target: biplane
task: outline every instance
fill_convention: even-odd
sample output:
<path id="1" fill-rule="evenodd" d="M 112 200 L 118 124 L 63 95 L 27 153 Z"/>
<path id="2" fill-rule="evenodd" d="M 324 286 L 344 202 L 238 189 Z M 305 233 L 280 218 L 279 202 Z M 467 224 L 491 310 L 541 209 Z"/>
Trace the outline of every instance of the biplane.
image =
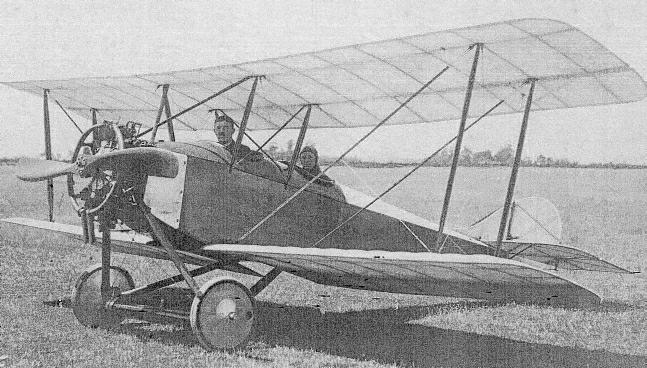
<path id="1" fill-rule="evenodd" d="M 601 301 L 597 294 L 553 272 L 560 269 L 626 273 L 630 272 L 582 250 L 561 243 L 561 222 L 553 204 L 536 197 L 514 200 L 514 189 L 531 112 L 640 101 L 647 91 L 644 79 L 606 48 L 572 25 L 548 19 L 519 19 L 237 64 L 152 74 L 11 82 L 2 84 L 43 97 L 46 160 L 22 167 L 18 175 L 24 181 L 47 181 L 49 221 L 20 218 L 3 219 L 9 223 L 61 233 L 101 246 L 101 263 L 87 268 L 77 281 L 72 299 L 73 313 L 84 326 L 118 325 L 126 312 L 146 312 L 188 320 L 199 342 L 208 350 L 240 347 L 249 337 L 255 318 L 255 297 L 283 271 L 322 284 L 362 290 L 533 303 L 588 304 Z M 454 231 L 445 226 L 464 133 L 491 114 L 520 114 L 521 126 L 506 196 L 501 206 L 466 230 Z M 343 159 L 377 130 L 387 125 L 431 124 L 451 120 L 459 121 L 457 135 L 440 147 L 421 147 L 430 154 L 382 193 L 371 196 L 341 184 L 323 185 L 316 180 Z M 454 153 L 438 224 L 382 201 L 382 197 L 445 148 L 453 144 Z M 307 132 L 313 129 L 365 127 L 367 132 L 315 177 L 303 177 L 295 167 Z M 110 264 L 112 251 L 173 261 L 179 274 L 137 287 L 127 270 Z M 52 161 L 48 101 L 52 98 L 81 133 L 70 162 Z M 210 130 L 213 123 L 212 108 L 230 117 L 238 127 L 233 151 L 214 141 L 176 141 L 175 130 Z M 137 297 L 184 281 L 194 295 L 190 310 L 178 310 L 142 303 Z M 80 218 L 80 226 L 53 222 L 53 178 L 66 177 L 69 197 Z M 278 162 L 263 150 L 281 130 L 299 130 L 291 161 Z M 252 286 L 220 275 L 200 287 L 194 278 L 215 270 L 226 270 L 259 278 Z M 238 154 L 245 136 L 265 158 L 253 162 Z M 262 130 L 275 130 L 265 142 L 258 145 L 250 133 Z M 249 267 L 249 261 L 268 265 L 272 269 L 263 275 Z M 74 113 L 93 123 L 85 132 L 74 122 Z M 113 230 L 118 226 L 133 230 L 136 236 Z M 165 130 L 169 139 L 158 139 Z"/>

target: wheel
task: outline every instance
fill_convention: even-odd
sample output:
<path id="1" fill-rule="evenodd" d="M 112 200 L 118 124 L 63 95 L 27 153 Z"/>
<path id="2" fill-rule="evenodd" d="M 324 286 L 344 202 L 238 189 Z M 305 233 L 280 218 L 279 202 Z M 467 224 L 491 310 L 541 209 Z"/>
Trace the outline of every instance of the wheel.
<path id="1" fill-rule="evenodd" d="M 220 277 L 209 281 L 201 287 L 201 297 L 195 296 L 190 310 L 190 322 L 193 331 L 201 345 L 208 350 L 221 349 L 225 350 L 238 348 L 244 346 L 250 336 L 254 320 L 254 300 L 248 288 L 236 280 Z"/>
<path id="2" fill-rule="evenodd" d="M 73 206 L 78 213 L 83 208 L 87 214 L 91 214 L 99 210 L 108 200 L 113 193 L 119 181 L 118 175 L 110 170 L 97 170 L 87 178 L 72 174 L 68 175 L 67 179 L 68 195 L 71 197 Z M 124 138 L 117 124 L 107 122 L 100 124 L 94 125 L 82 134 L 73 153 L 72 159 L 77 165 L 80 172 L 86 164 L 88 157 L 105 153 L 111 151 L 124 149 Z M 92 138 L 92 142 L 85 142 L 89 137 Z"/>
<path id="3" fill-rule="evenodd" d="M 77 280 L 72 297 L 72 307 L 74 315 L 82 325 L 94 328 L 99 327 L 107 327 L 119 324 L 124 319 L 120 313 L 106 309 L 105 304 L 101 296 L 101 264 L 96 264 L 86 269 Z M 119 267 L 111 266 L 110 279 L 110 285 L 115 297 L 120 292 L 134 288 L 134 281 L 127 271 Z"/>

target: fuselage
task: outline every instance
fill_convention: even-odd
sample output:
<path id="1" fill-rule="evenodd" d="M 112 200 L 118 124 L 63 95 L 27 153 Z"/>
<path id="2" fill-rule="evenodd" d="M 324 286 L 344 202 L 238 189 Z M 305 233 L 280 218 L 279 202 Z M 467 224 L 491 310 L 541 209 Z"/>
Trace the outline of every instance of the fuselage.
<path id="1" fill-rule="evenodd" d="M 231 154 L 216 142 L 200 141 L 191 143 L 181 142 L 161 142 L 156 147 L 174 152 L 182 163 L 175 179 L 148 177 L 144 195 L 152 213 L 180 234 L 204 244 L 244 242 L 250 244 L 301 247 L 310 247 L 373 199 L 363 193 L 339 185 L 325 186 L 314 182 L 280 209 L 274 211 L 309 181 L 295 172 L 287 183 L 287 165 L 276 164 L 268 160 L 253 161 L 245 160 L 236 164 L 230 171 Z M 436 225 L 396 207 L 377 201 L 315 246 L 327 248 L 424 252 L 436 245 Z M 449 236 L 443 249 L 447 252 L 464 253 L 483 253 L 485 246 L 472 239 L 453 232 L 446 232 Z M 251 228 L 273 212 L 275 213 L 255 230 L 241 239 Z"/>

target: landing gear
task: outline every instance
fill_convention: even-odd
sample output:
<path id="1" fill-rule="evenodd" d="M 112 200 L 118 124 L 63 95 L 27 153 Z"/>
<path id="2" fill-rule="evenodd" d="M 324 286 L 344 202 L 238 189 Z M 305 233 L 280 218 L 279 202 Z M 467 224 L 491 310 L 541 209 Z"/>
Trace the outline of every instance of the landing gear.
<path id="1" fill-rule="evenodd" d="M 251 334 L 255 319 L 255 305 L 254 298 L 280 274 L 281 270 L 275 268 L 263 276 L 253 271 L 248 270 L 261 278 L 250 288 L 231 278 L 217 277 L 200 287 L 196 283 L 195 277 L 217 269 L 230 269 L 235 266 L 246 269 L 237 262 L 215 259 L 201 258 L 200 263 L 205 262 L 201 267 L 190 269 L 185 266 L 186 254 L 177 250 L 160 227 L 159 221 L 146 211 L 144 213 L 156 238 L 161 244 L 166 252 L 166 259 L 173 261 L 178 269 L 179 274 L 136 288 L 132 278 L 124 269 L 110 265 L 111 251 L 111 238 L 110 227 L 106 216 L 101 216 L 102 250 L 101 264 L 90 267 L 81 276 L 76 285 L 72 302 L 74 314 L 81 324 L 91 327 L 107 327 L 119 324 L 128 313 L 147 314 L 169 317 L 189 322 L 198 342 L 207 350 L 229 350 L 244 347 Z M 191 306 L 164 302 L 164 298 L 140 298 L 180 282 L 186 282 L 193 295 Z M 108 211 L 111 207 L 104 207 L 101 211 Z"/>
<path id="2" fill-rule="evenodd" d="M 201 287 L 201 293 L 194 297 L 190 313 L 190 321 L 193 332 L 202 346 L 207 350 L 222 349 L 232 349 L 244 346 L 250 335 L 254 321 L 254 300 L 249 289 L 242 284 L 232 279 L 226 278 L 215 278 Z"/>
<path id="3" fill-rule="evenodd" d="M 86 269 L 79 278 L 75 286 L 72 298 L 72 307 L 74 315 L 80 323 L 86 326 L 94 328 L 99 327 L 110 327 L 118 324 L 124 319 L 123 315 L 106 307 L 106 301 L 101 292 L 102 282 L 102 268 L 101 264 L 96 264 Z M 110 266 L 110 288 L 109 292 L 111 297 L 115 297 L 123 292 L 134 288 L 134 283 L 132 278 L 127 271 L 119 267 Z"/>

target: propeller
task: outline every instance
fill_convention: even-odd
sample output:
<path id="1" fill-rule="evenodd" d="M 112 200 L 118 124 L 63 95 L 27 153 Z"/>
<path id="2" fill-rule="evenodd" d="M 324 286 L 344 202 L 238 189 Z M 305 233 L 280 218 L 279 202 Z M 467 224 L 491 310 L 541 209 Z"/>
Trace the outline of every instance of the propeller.
<path id="1" fill-rule="evenodd" d="M 73 174 L 77 172 L 77 164 L 73 163 L 49 160 L 27 159 L 20 161 L 18 171 L 16 175 L 20 180 L 32 182 L 42 181 L 69 174 Z"/>
<path id="2" fill-rule="evenodd" d="M 63 162 L 51 160 L 26 159 L 20 161 L 16 175 L 20 180 L 34 182 L 48 180 L 61 176 L 67 176 L 68 193 L 72 200 L 74 208 L 78 211 L 84 210 L 89 214 L 94 213 L 104 205 L 112 194 L 116 187 L 118 176 L 113 170 L 103 168 L 96 164 L 99 159 L 112 151 L 125 149 L 123 136 L 117 124 L 106 122 L 94 125 L 82 134 L 77 144 L 72 157 L 72 162 Z M 94 132 L 100 140 L 95 140 Z M 92 167 L 88 167 L 91 163 L 95 163 Z M 85 142 L 90 138 L 91 142 Z"/>

